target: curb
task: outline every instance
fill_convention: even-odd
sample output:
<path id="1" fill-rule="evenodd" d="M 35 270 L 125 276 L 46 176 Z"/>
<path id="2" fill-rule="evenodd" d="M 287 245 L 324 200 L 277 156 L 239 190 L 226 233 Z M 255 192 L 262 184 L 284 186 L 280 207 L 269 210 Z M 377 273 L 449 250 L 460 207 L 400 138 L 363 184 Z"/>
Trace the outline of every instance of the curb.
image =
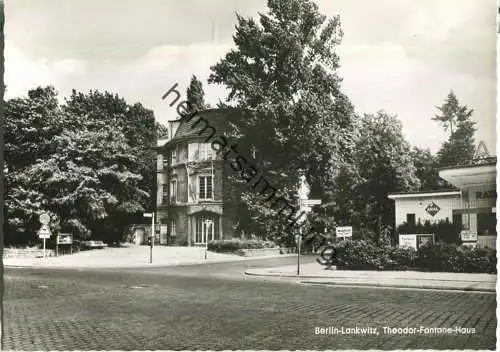
<path id="1" fill-rule="evenodd" d="M 496 292 L 496 288 L 477 288 L 468 286 L 466 287 L 460 287 L 448 285 L 443 286 L 428 284 L 411 285 L 399 284 L 370 283 L 348 282 L 344 281 L 340 282 L 334 280 L 343 279 L 343 280 L 356 279 L 363 279 L 359 277 L 342 277 L 338 278 L 332 277 L 332 278 L 321 276 L 312 276 L 278 273 L 274 274 L 264 273 L 252 273 L 250 268 L 250 270 L 245 271 L 245 275 L 261 277 L 296 278 L 300 284 L 317 285 L 344 286 L 368 287 L 390 288 L 413 289 L 445 290 L 492 293 Z M 473 285 L 485 281 L 470 281 L 448 280 L 433 280 L 436 281 L 468 282 Z M 314 281 L 314 279 L 326 279 L 330 281 Z M 405 280 L 412 280 L 414 279 L 408 278 Z M 414 281 L 421 281 L 422 279 Z M 433 281 L 431 280 L 425 280 L 428 281 Z"/>
<path id="2" fill-rule="evenodd" d="M 355 279 L 372 278 L 367 276 L 343 276 L 333 277 L 329 276 L 309 275 L 298 275 L 290 273 L 273 273 L 265 272 L 261 273 L 259 272 L 255 272 L 255 269 L 248 269 L 245 272 L 246 275 L 255 276 L 262 276 L 287 277 L 291 277 L 305 279 L 329 279 L 333 280 L 338 279 Z M 435 279 L 423 278 L 401 277 L 396 278 L 390 278 L 392 279 L 407 280 L 411 280 L 422 281 L 420 280 L 429 281 L 441 281 L 460 282 L 481 283 L 488 281 L 476 280 L 470 280 L 448 279 Z M 381 278 L 382 280 L 385 278 Z"/>
<path id="3" fill-rule="evenodd" d="M 370 288 L 376 287 L 381 288 L 389 288 L 412 289 L 435 290 L 443 290 L 472 292 L 495 293 L 497 290 L 489 288 L 484 288 L 464 287 L 462 288 L 454 286 L 445 286 L 423 285 L 416 286 L 414 285 L 406 285 L 371 283 L 373 284 L 351 283 L 341 283 L 329 282 L 307 281 L 300 281 L 301 284 L 305 284 L 319 286 L 352 286 Z"/>
<path id="4" fill-rule="evenodd" d="M 162 268 L 197 265 L 210 264 L 233 263 L 262 259 L 274 259 L 295 256 L 292 254 L 284 254 L 277 256 L 263 256 L 243 257 L 236 259 L 220 260 L 208 261 L 202 260 L 194 262 L 176 263 L 154 264 L 155 263 L 149 264 L 147 263 L 134 266 L 73 266 L 35 265 L 31 264 L 21 265 L 17 264 L 13 265 L 3 264 L 3 268 L 15 268 L 19 269 L 23 268 L 40 269 L 58 269 L 89 270 L 93 270 L 98 269 L 103 270 L 110 269 L 108 270 L 121 269 L 139 269 L 158 268 Z"/>

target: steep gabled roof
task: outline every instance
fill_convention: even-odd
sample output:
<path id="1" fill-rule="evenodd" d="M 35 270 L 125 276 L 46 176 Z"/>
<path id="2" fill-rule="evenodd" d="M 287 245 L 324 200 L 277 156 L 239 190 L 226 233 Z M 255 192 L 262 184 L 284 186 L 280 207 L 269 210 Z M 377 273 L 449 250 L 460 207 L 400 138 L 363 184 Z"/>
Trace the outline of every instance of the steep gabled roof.
<path id="1" fill-rule="evenodd" d="M 245 118 L 244 115 L 250 113 L 250 110 L 235 108 L 215 108 L 197 112 L 194 116 L 190 117 L 191 116 L 182 117 L 179 121 L 179 126 L 176 131 L 174 137 L 163 146 L 168 147 L 181 141 L 198 139 L 203 138 L 209 138 L 211 134 L 218 135 L 222 135 L 226 133 L 229 121 L 233 121 L 240 118 Z"/>

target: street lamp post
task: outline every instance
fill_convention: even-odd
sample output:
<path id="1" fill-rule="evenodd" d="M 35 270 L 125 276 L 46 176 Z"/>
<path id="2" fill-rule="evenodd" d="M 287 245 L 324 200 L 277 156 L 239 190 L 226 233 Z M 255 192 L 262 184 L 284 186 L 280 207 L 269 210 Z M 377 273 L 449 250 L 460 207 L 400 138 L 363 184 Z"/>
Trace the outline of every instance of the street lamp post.
<path id="1" fill-rule="evenodd" d="M 151 235 L 150 254 L 150 263 L 152 263 L 152 257 L 154 244 L 155 234 L 155 226 L 154 213 L 144 213 L 143 216 L 147 218 L 151 218 L 152 220 Z"/>
<path id="2" fill-rule="evenodd" d="M 207 260 L 208 246 L 208 231 L 210 224 L 211 226 L 213 222 L 209 219 L 205 219 L 204 221 L 205 229 L 204 228 L 205 236 L 205 260 Z M 213 225 L 212 227 L 212 232 L 213 230 Z"/>

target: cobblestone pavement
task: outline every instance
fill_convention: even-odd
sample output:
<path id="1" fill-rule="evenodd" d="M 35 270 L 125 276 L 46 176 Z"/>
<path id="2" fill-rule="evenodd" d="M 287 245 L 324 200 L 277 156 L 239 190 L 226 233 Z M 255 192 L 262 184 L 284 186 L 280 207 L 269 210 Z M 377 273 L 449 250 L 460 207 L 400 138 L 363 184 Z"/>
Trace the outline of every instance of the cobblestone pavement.
<path id="1" fill-rule="evenodd" d="M 302 286 L 287 282 L 269 282 L 221 277 L 203 277 L 205 269 L 200 269 L 201 276 L 195 277 L 196 268 L 179 268 L 179 276 L 173 267 L 162 273 L 161 268 L 150 271 L 80 271 L 36 269 L 7 269 L 5 273 L 3 350 L 94 350 L 269 349 L 431 349 L 495 349 L 496 311 L 495 295 L 483 293 Z M 384 326 L 400 328 L 408 327 L 462 327 L 475 328 L 476 334 L 447 334 L 386 335 L 383 330 Z M 315 327 L 369 327 L 378 328 L 379 335 L 316 335 Z M 213 266 L 223 272 L 224 265 Z"/>

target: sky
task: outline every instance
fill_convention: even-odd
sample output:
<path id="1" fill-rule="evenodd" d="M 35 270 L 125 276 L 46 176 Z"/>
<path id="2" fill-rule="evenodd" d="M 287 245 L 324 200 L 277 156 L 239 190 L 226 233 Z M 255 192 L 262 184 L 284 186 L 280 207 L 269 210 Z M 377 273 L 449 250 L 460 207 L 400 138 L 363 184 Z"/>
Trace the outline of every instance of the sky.
<path id="1" fill-rule="evenodd" d="M 219 99 L 224 100 L 227 94 L 223 86 L 207 85 L 210 68 L 232 47 L 236 13 L 251 18 L 266 10 L 266 0 L 86 0 L 14 0 L 5 3 L 5 69 L 6 99 L 27 95 L 28 90 L 38 86 L 53 85 L 64 98 L 72 91 L 107 90 L 122 96 L 130 103 L 140 102 L 155 113 L 156 119 L 162 123 L 176 118 L 175 109 L 161 98 L 176 82 L 183 96 L 192 74 L 196 75 L 203 83 L 207 102 L 215 105 Z M 344 91 L 352 101 L 358 113 L 374 113 L 380 110 L 397 115 L 402 122 L 405 136 L 412 145 L 437 151 L 447 135 L 437 123 L 431 120 L 451 88 L 461 102 L 474 110 L 473 118 L 477 122 L 476 143 L 483 140 L 491 154 L 495 154 L 496 136 L 496 26 L 497 5 L 495 0 L 317 0 L 320 11 L 329 17 L 340 15 L 344 36 L 342 44 L 338 47 Z"/>

